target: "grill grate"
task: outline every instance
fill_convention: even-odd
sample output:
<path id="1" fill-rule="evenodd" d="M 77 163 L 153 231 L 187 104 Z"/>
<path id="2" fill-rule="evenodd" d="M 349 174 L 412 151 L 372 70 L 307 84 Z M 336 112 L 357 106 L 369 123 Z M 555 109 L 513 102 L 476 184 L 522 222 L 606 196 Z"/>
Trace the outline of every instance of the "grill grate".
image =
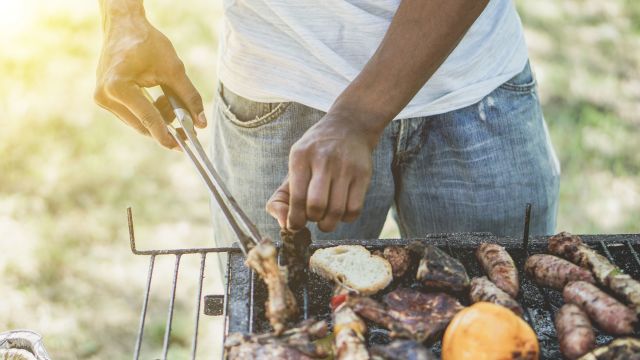
<path id="1" fill-rule="evenodd" d="M 136 250 L 131 210 L 127 208 L 131 250 L 135 255 L 149 256 L 149 267 L 133 359 L 139 359 L 147 314 L 150 291 L 156 257 L 163 256 L 173 256 L 175 260 L 163 342 L 162 359 L 166 359 L 170 345 L 170 339 L 179 269 L 182 256 L 200 256 L 200 267 L 195 302 L 194 326 L 190 357 L 195 360 L 197 351 L 204 271 L 208 253 L 225 253 L 229 255 L 226 270 L 226 290 L 224 295 L 208 295 L 204 297 L 204 313 L 208 315 L 225 315 L 224 338 L 232 332 L 261 333 L 271 330 L 265 315 L 264 306 L 268 294 L 264 283 L 258 280 L 253 271 L 244 265 L 244 256 L 237 247 L 205 248 L 165 250 Z M 528 237 L 527 227 L 531 209 L 527 207 L 525 229 L 523 239 L 496 237 L 488 233 L 435 234 L 417 240 L 440 247 L 464 264 L 470 277 L 483 275 L 482 270 L 474 255 L 478 245 L 484 242 L 494 242 L 504 246 L 514 259 L 520 275 L 521 290 L 517 299 L 524 308 L 526 320 L 537 333 L 541 348 L 541 359 L 562 359 L 553 322 L 554 315 L 563 304 L 561 292 L 539 286 L 524 275 L 524 263 L 530 254 L 546 253 L 547 237 Z M 581 235 L 584 242 L 600 252 L 633 278 L 640 278 L 640 234 L 624 235 Z M 298 302 L 303 306 L 303 318 L 310 316 L 331 321 L 329 302 L 332 292 L 332 285 L 314 274 L 309 274 L 309 282 L 299 289 L 293 289 Z M 334 240 L 312 243 L 309 251 L 340 245 L 362 245 L 371 250 L 378 250 L 390 245 L 406 245 L 414 239 L 375 239 L 371 240 Z M 389 331 L 372 323 L 368 323 L 367 341 L 370 345 L 390 342 Z M 399 286 L 422 288 L 409 276 L 393 281 L 387 291 L 373 296 L 379 300 L 387 292 Z M 607 344 L 613 337 L 600 331 L 596 331 L 596 343 Z M 436 355 L 440 353 L 440 341 L 431 346 Z"/>

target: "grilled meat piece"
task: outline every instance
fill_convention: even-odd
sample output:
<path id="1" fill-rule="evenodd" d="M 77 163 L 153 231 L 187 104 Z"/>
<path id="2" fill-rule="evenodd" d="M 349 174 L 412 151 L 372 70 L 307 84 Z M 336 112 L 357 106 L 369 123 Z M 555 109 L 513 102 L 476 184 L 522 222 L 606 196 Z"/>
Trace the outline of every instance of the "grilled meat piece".
<path id="1" fill-rule="evenodd" d="M 611 290 L 617 295 L 624 299 L 627 304 L 640 316 L 640 282 L 623 273 L 621 269 L 612 263 L 605 257 L 601 255 L 582 242 L 581 238 L 566 232 L 562 232 L 549 239 L 548 247 L 550 252 L 563 257 L 571 261 L 576 264 L 588 269 L 594 274 L 597 281 Z"/>
<path id="2" fill-rule="evenodd" d="M 563 297 L 565 302 L 575 304 L 582 308 L 601 328 L 610 333 L 619 335 L 632 333 L 634 324 L 637 319 L 634 312 L 630 309 L 592 284 L 582 281 L 570 282 L 563 290 Z"/>
<path id="3" fill-rule="evenodd" d="M 250 250 L 245 261 L 246 265 L 256 271 L 266 284 L 268 289 L 268 299 L 266 303 L 266 315 L 276 334 L 281 334 L 285 329 L 287 322 L 297 316 L 298 312 L 296 301 L 291 291 L 288 286 L 286 278 L 277 263 L 276 256 L 276 249 L 271 240 L 266 237 L 261 243 Z"/>
<path id="4" fill-rule="evenodd" d="M 386 345 L 377 345 L 371 348 L 371 353 L 374 355 L 386 360 L 432 360 L 436 359 L 432 352 L 421 344 L 411 340 L 395 340 Z"/>
<path id="5" fill-rule="evenodd" d="M 424 293 L 411 289 L 401 288 L 393 291 L 383 297 L 384 306 L 371 298 L 361 297 L 349 297 L 349 304 L 358 315 L 381 325 L 392 331 L 390 336 L 395 337 L 411 338 L 419 342 L 435 340 L 446 327 L 456 313 L 464 307 L 453 297 L 444 293 Z"/>
<path id="6" fill-rule="evenodd" d="M 598 348 L 578 359 L 580 360 L 640 360 L 640 340 L 633 338 L 620 338 L 613 341 L 609 344 Z"/>
<path id="7" fill-rule="evenodd" d="M 566 304 L 561 307 L 556 316 L 555 321 L 556 332 L 558 336 L 560 348 L 563 355 L 570 360 L 574 360 L 592 350 L 595 346 L 595 335 L 587 314 L 579 307 L 573 304 Z"/>
<path id="8" fill-rule="evenodd" d="M 279 336 L 273 333 L 269 333 L 257 335 L 250 335 L 238 333 L 230 334 L 227 338 L 224 345 L 229 360 L 242 360 L 246 359 L 267 360 L 274 359 L 297 360 L 317 359 L 324 358 L 328 355 L 328 351 L 316 345 L 313 341 L 327 335 L 328 328 L 326 321 L 317 321 L 310 319 L 303 322 L 297 327 L 286 331 Z"/>
<path id="9" fill-rule="evenodd" d="M 413 258 L 410 251 L 406 247 L 400 246 L 386 246 L 383 251 L 374 251 L 373 254 L 380 256 L 386 259 L 391 264 L 393 277 L 395 278 L 399 278 L 403 276 L 411 266 L 413 262 Z"/>
<path id="10" fill-rule="evenodd" d="M 523 310 L 520 304 L 508 294 L 498 287 L 485 276 L 472 278 L 470 289 L 470 298 L 473 303 L 482 301 L 489 302 L 505 307 L 511 310 L 519 316 L 523 316 Z"/>
<path id="11" fill-rule="evenodd" d="M 419 242 L 415 242 L 409 245 L 411 250 L 415 252 L 420 251 L 421 258 L 417 273 L 417 279 L 422 282 L 425 286 L 432 288 L 457 292 L 466 290 L 469 285 L 469 278 L 462 263 L 449 255 L 435 246 L 429 245 L 424 246 Z"/>
<path id="12" fill-rule="evenodd" d="M 596 283 L 591 273 L 587 270 L 561 258 L 552 255 L 540 254 L 529 256 L 525 264 L 525 271 L 527 275 L 534 279 L 537 284 L 559 290 L 562 290 L 566 284 L 572 281 L 585 281 L 591 283 Z"/>
<path id="13" fill-rule="evenodd" d="M 504 247 L 497 244 L 489 243 L 482 243 L 476 251 L 476 257 L 491 281 L 498 287 L 515 299 L 519 291 L 519 284 L 518 273 L 514 261 Z"/>
<path id="14" fill-rule="evenodd" d="M 280 234 L 282 241 L 281 259 L 284 263 L 280 264 L 287 268 L 288 282 L 291 286 L 303 284 L 306 280 L 306 274 L 308 261 L 307 250 L 312 241 L 311 238 L 311 232 L 305 227 L 295 233 L 285 229 L 281 229 Z"/>
<path id="15" fill-rule="evenodd" d="M 335 337 L 335 359 L 340 360 L 369 360 L 371 357 L 366 347 L 365 343 L 364 334 L 367 330 L 364 322 L 356 314 L 349 303 L 346 301 L 348 292 L 345 288 L 339 286 L 334 292 L 334 297 L 332 300 L 334 333 Z M 334 300 L 343 297 L 339 304 L 334 305 Z"/>

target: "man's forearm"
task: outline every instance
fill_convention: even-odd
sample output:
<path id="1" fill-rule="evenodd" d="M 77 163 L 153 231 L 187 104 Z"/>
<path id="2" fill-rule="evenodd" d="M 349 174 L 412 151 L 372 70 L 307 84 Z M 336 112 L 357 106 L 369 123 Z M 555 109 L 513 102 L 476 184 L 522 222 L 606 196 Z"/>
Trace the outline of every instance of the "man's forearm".
<path id="1" fill-rule="evenodd" d="M 445 60 L 486 6 L 489 0 L 403 0 L 400 5 L 378 49 L 360 73 L 335 101 L 330 111 L 336 114 L 344 114 L 356 125 L 376 136 L 375 142 L 387 124 L 402 110 Z"/>
<path id="2" fill-rule="evenodd" d="M 110 19 L 115 18 L 132 17 L 130 16 L 139 17 L 144 17 L 145 15 L 143 3 L 143 0 L 99 0 L 103 29 L 105 29 Z"/>

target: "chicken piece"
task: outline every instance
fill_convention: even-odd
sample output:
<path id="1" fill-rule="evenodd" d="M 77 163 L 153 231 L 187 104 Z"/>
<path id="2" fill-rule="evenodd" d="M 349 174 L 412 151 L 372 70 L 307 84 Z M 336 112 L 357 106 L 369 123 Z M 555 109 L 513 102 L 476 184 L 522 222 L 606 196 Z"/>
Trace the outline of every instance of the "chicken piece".
<path id="1" fill-rule="evenodd" d="M 464 307 L 453 297 L 444 293 L 424 293 L 411 289 L 399 288 L 384 296 L 384 306 L 371 298 L 361 297 L 349 297 L 349 303 L 355 312 L 359 315 L 383 326 L 390 330 L 392 337 L 410 338 L 420 342 L 435 340 L 446 327 L 456 313 Z"/>
<path id="2" fill-rule="evenodd" d="M 556 316 L 555 321 L 555 326 L 559 341 L 560 349 L 563 355 L 570 360 L 574 360 L 587 353 L 595 347 L 595 335 L 587 314 L 579 307 L 573 304 L 566 304 L 561 307 Z"/>
<path id="3" fill-rule="evenodd" d="M 540 254 L 529 256 L 525 264 L 525 271 L 530 277 L 534 279 L 537 284 L 559 290 L 562 290 L 566 284 L 572 281 L 585 281 L 591 283 L 596 283 L 591 273 L 587 270 L 561 258 L 552 255 Z"/>
<path id="4" fill-rule="evenodd" d="M 414 252 L 419 252 L 421 257 L 417 273 L 417 280 L 421 281 L 425 286 L 432 288 L 457 292 L 463 291 L 467 289 L 469 285 L 469 278 L 462 263 L 449 255 L 435 246 L 429 245 L 424 246 L 419 242 L 414 242 L 409 245 L 409 249 Z"/>
<path id="5" fill-rule="evenodd" d="M 472 278 L 470 289 L 470 298 L 473 303 L 484 301 L 500 305 L 509 309 L 519 316 L 522 316 L 524 312 L 520 304 L 508 294 L 498 287 L 485 276 Z"/>
<path id="6" fill-rule="evenodd" d="M 313 341 L 326 336 L 328 329 L 326 321 L 316 321 L 310 319 L 303 322 L 297 327 L 286 331 L 279 336 L 271 333 L 256 335 L 249 335 L 238 333 L 230 334 L 227 338 L 224 345 L 229 360 L 242 360 L 247 359 L 266 360 L 275 359 L 296 360 L 319 359 L 324 358 L 328 355 L 328 351 L 316 345 Z"/>
<path id="7" fill-rule="evenodd" d="M 386 360 L 435 360 L 436 358 L 431 351 L 421 344 L 411 340 L 395 340 L 386 345 L 377 345 L 372 347 L 371 350 L 372 354 Z"/>
<path id="8" fill-rule="evenodd" d="M 634 312 L 630 309 L 592 284 L 582 281 L 578 281 L 567 284 L 563 291 L 563 297 L 565 302 L 577 305 L 583 309 L 589 316 L 593 320 L 604 330 L 610 333 L 620 335 L 633 333 L 633 327 L 637 319 Z"/>
<path id="9" fill-rule="evenodd" d="M 633 338 L 620 338 L 613 341 L 609 344 L 598 348 L 579 358 L 579 360 L 640 360 L 640 340 Z"/>
<path id="10" fill-rule="evenodd" d="M 383 251 L 377 251 L 371 252 L 375 255 L 381 256 L 391 263 L 393 277 L 398 278 L 402 277 L 408 271 L 411 266 L 413 262 L 413 258 L 410 252 L 406 247 L 400 246 L 386 246 Z"/>
<path id="11" fill-rule="evenodd" d="M 299 310 L 294 297 L 288 286 L 286 277 L 281 270 L 277 263 L 276 256 L 276 249 L 271 240 L 266 237 L 261 243 L 257 245 L 248 252 L 245 264 L 249 267 L 256 271 L 266 284 L 268 291 L 268 299 L 266 303 L 266 315 L 276 334 L 280 334 L 285 330 L 287 322 L 297 316 Z"/>
<path id="12" fill-rule="evenodd" d="M 356 314 L 348 302 L 348 291 L 342 287 L 339 286 L 334 293 L 335 294 L 332 300 L 333 318 L 335 341 L 335 359 L 340 360 L 369 360 L 371 357 L 366 347 L 365 343 L 364 334 L 367 330 L 365 324 Z"/>
<path id="13" fill-rule="evenodd" d="M 519 284 L 518 273 L 514 261 L 504 247 L 497 244 L 489 243 L 482 243 L 476 251 L 476 257 L 491 281 L 498 287 L 515 299 L 519 291 Z"/>
<path id="14" fill-rule="evenodd" d="M 581 238 L 566 232 L 562 232 L 550 238 L 548 248 L 551 253 L 565 258 L 576 264 L 588 269 L 594 274 L 597 281 L 602 285 L 609 288 L 614 293 L 625 300 L 625 301 L 640 317 L 640 282 L 623 273 L 621 269 L 612 263 L 605 257 L 601 255 L 582 242 Z"/>

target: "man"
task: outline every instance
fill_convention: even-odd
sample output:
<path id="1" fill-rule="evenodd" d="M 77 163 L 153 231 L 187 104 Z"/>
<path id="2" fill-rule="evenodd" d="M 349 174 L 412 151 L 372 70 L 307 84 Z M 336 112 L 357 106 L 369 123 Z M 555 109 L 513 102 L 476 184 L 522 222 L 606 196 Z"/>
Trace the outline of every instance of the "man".
<path id="1" fill-rule="evenodd" d="M 316 238 L 377 238 L 391 207 L 403 237 L 416 237 L 435 232 L 489 231 L 499 235 L 519 235 L 522 230 L 522 214 L 527 201 L 533 204 L 532 234 L 546 234 L 554 232 L 560 170 L 550 143 L 529 64 L 521 23 L 511 0 L 224 0 L 224 33 L 221 39 L 218 94 L 212 120 L 213 142 L 212 159 L 232 192 L 264 234 L 275 237 L 281 227 L 296 230 L 308 224 Z M 146 20 L 141 0 L 101 0 L 105 38 L 98 70 L 96 101 L 142 134 L 149 135 L 169 149 L 177 146 L 165 129 L 163 118 L 172 118 L 164 96 L 152 103 L 140 92 L 143 87 L 162 85 L 170 89 L 184 102 L 199 128 L 207 125 L 200 96 L 184 73 L 184 68 L 168 39 Z M 227 245 L 234 239 L 220 214 L 213 210 L 217 245 Z"/>

